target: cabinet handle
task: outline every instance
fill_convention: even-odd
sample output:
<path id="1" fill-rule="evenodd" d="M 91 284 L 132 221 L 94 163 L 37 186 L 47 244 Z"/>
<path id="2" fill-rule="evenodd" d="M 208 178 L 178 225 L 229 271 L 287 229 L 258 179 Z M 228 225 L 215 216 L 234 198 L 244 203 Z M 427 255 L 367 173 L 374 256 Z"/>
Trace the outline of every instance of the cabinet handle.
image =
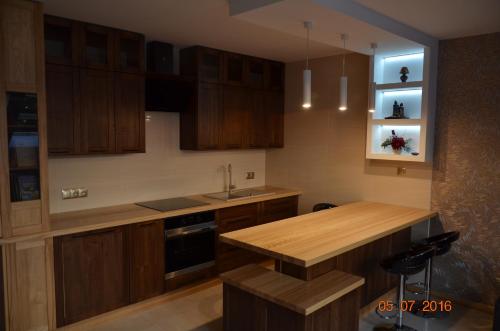
<path id="1" fill-rule="evenodd" d="M 96 230 L 94 231 L 81 233 L 72 235 L 71 238 L 82 238 L 91 236 L 96 235 L 110 233 L 118 231 L 117 229 L 106 229 L 102 230 Z"/>

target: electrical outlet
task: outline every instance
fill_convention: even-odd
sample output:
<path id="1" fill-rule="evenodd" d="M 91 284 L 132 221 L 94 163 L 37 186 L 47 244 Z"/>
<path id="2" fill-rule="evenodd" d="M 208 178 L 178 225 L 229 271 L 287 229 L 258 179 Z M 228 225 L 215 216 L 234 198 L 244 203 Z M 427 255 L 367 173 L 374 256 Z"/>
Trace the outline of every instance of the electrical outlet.
<path id="1" fill-rule="evenodd" d="M 247 178 L 247 180 L 254 179 L 255 179 L 255 172 L 247 172 L 246 180 Z"/>
<path id="2" fill-rule="evenodd" d="M 62 199 L 73 199 L 77 198 L 86 197 L 88 196 L 88 189 L 86 188 L 65 188 L 67 189 L 62 189 L 61 194 L 62 192 Z"/>

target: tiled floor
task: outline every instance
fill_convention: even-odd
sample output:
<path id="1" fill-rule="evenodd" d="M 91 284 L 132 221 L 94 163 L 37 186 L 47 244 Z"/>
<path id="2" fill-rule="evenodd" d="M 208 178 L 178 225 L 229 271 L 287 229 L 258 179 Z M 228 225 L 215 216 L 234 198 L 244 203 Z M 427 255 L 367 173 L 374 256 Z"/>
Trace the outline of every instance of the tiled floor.
<path id="1" fill-rule="evenodd" d="M 209 284 L 196 287 L 184 295 L 182 294 L 133 313 L 117 315 L 116 317 L 109 318 L 104 322 L 95 324 L 91 327 L 85 326 L 77 330 L 106 331 L 217 331 L 222 331 L 221 317 L 222 313 L 222 288 L 220 283 L 213 281 Z M 456 331 L 491 331 L 492 317 L 485 313 L 475 310 L 458 307 L 445 319 L 437 320 L 425 320 L 409 315 L 406 323 L 420 331 L 439 331 L 443 330 Z M 361 317 L 360 326 L 360 331 L 371 331 L 375 325 L 381 324 L 381 320 L 373 312 Z"/>

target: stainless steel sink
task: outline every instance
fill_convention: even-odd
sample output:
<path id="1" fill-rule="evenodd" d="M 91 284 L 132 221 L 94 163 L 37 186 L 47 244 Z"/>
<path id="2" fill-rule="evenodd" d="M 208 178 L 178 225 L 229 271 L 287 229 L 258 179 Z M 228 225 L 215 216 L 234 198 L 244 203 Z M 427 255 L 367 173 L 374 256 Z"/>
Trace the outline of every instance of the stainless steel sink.
<path id="1" fill-rule="evenodd" d="M 262 189 L 243 189 L 239 190 L 234 190 L 229 193 L 228 191 L 222 192 L 213 193 L 203 195 L 207 197 L 227 201 L 231 200 L 244 199 L 258 196 L 262 196 L 275 194 L 275 192 Z"/>

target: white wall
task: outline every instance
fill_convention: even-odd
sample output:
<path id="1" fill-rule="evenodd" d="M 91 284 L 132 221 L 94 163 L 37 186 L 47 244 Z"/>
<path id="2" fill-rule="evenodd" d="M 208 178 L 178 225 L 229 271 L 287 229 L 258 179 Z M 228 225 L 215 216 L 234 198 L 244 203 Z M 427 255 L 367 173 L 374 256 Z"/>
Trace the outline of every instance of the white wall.
<path id="1" fill-rule="evenodd" d="M 343 113 L 338 111 L 339 78 L 341 70 L 341 56 L 317 59 L 310 62 L 312 73 L 313 107 L 307 111 L 301 110 L 303 62 L 287 64 L 286 69 L 285 132 L 285 149 L 268 150 L 266 158 L 266 184 L 299 189 L 303 191 L 299 205 L 300 213 L 309 212 L 315 203 L 328 201 L 340 204 L 360 200 L 375 201 L 430 209 L 430 195 L 432 172 L 431 166 L 412 163 L 369 161 L 365 159 L 367 102 L 368 98 L 368 57 L 357 54 L 352 54 L 347 57 L 346 71 L 349 78 L 348 91 L 348 99 L 349 109 Z M 407 175 L 397 176 L 397 166 L 407 167 Z"/>
<path id="2" fill-rule="evenodd" d="M 146 154 L 64 158 L 54 158 L 49 160 L 49 174 L 50 208 L 51 213 L 115 205 L 133 202 L 203 193 L 220 191 L 224 189 L 226 175 L 223 166 L 232 162 L 235 182 L 238 188 L 265 185 L 265 160 L 266 154 L 264 150 L 195 152 L 179 150 L 179 113 L 148 112 L 152 119 L 146 122 Z M 88 187 L 90 196 L 84 198 L 61 200 L 61 188 Z M 256 178 L 252 180 L 245 180 L 247 171 L 256 171 Z"/>

